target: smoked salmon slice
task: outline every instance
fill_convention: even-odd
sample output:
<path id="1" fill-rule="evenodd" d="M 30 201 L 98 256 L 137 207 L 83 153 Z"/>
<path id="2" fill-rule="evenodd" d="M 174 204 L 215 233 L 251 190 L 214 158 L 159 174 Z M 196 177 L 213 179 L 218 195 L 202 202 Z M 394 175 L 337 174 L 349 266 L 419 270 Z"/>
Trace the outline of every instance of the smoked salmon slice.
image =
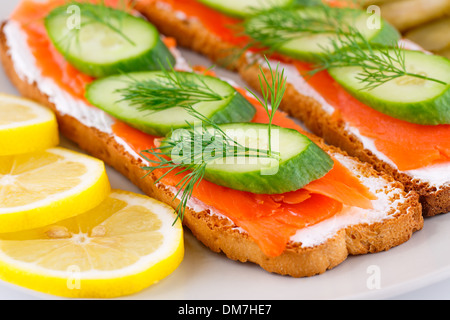
<path id="1" fill-rule="evenodd" d="M 272 196 L 272 199 L 277 202 L 282 202 L 286 204 L 297 204 L 302 202 L 310 198 L 311 198 L 311 192 L 305 189 L 301 189 L 299 190 L 290 192 L 279 195 L 276 195 Z"/>
<path id="2" fill-rule="evenodd" d="M 298 204 L 286 206 L 283 211 L 278 212 L 270 216 L 264 216 L 257 219 L 242 219 L 234 216 L 228 217 L 232 220 L 239 226 L 248 232 L 266 255 L 275 257 L 283 253 L 287 244 L 295 233 L 299 230 L 318 223 L 332 217 L 341 211 L 343 205 L 339 202 L 330 198 L 320 195 L 312 195 L 311 198 Z"/>

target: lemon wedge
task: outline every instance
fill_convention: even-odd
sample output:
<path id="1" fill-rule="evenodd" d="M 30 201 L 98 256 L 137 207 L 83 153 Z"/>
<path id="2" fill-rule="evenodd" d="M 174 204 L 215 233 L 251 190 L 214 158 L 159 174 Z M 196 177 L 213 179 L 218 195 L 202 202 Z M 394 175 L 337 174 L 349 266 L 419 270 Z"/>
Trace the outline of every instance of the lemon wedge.
<path id="1" fill-rule="evenodd" d="M 62 148 L 56 147 L 37 152 L 11 156 L 0 156 L 0 233 L 11 232 L 44 226 L 85 212 L 97 206 L 108 196 L 111 189 L 103 162 L 92 157 Z"/>
<path id="2" fill-rule="evenodd" d="M 58 126 L 55 116 L 52 111 L 30 100 L 4 94 L 0 94 L 0 156 L 36 152 L 34 151 L 43 150 L 58 145 L 59 141 Z"/>
<path id="3" fill-rule="evenodd" d="M 138 292 L 166 277 L 176 270 L 184 257 L 183 229 L 179 221 L 175 222 L 175 216 L 173 208 L 149 197 L 125 191 L 113 190 L 107 199 L 97 207 L 85 213 L 42 228 L 14 233 L 0 234 L 0 278 L 11 283 L 44 293 L 66 297 L 91 298 L 109 298 L 127 295 Z"/>

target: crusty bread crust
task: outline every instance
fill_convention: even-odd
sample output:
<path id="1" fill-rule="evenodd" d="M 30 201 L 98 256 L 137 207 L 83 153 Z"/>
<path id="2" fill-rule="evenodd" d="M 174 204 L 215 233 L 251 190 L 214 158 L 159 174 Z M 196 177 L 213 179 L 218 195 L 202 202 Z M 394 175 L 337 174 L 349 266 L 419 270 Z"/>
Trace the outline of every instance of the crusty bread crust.
<path id="1" fill-rule="evenodd" d="M 391 218 L 382 223 L 377 223 L 369 225 L 358 225 L 341 230 L 335 237 L 318 246 L 311 248 L 304 248 L 298 243 L 289 243 L 287 248 L 283 254 L 277 257 L 269 257 L 265 255 L 254 241 L 246 234 L 239 231 L 229 220 L 210 214 L 209 209 L 202 212 L 196 212 L 187 208 L 183 223 L 198 239 L 214 252 L 223 252 L 228 258 L 239 261 L 256 263 L 269 272 L 296 277 L 305 277 L 320 274 L 339 265 L 350 255 L 358 255 L 388 250 L 409 240 L 413 233 L 423 228 L 423 219 L 417 194 L 403 192 L 404 202 L 397 208 L 391 208 L 398 211 Z M 155 178 L 150 175 L 145 180 L 141 178 L 147 173 L 142 168 L 142 163 L 127 152 L 113 137 L 94 128 L 85 126 L 75 118 L 59 113 L 55 105 L 51 103 L 46 95 L 40 92 L 36 84 L 31 84 L 21 79 L 17 74 L 10 56 L 3 29 L 0 35 L 0 54 L 2 63 L 9 78 L 23 96 L 36 101 L 55 111 L 61 133 L 79 145 L 81 149 L 102 160 L 125 176 L 146 194 L 170 205 L 175 208 L 179 201 L 173 201 L 174 194 L 160 184 L 155 184 Z M 383 176 L 368 165 L 359 162 L 359 170 L 363 176 L 378 176 L 383 177 L 392 183 L 394 187 L 403 188 L 400 184 L 388 176 Z M 333 152 L 339 151 L 330 147 Z"/>
<path id="2" fill-rule="evenodd" d="M 321 106 L 315 99 L 300 94 L 292 85 L 288 84 L 287 92 L 280 106 L 289 115 L 302 121 L 309 130 L 324 139 L 327 143 L 336 146 L 345 151 L 350 155 L 358 158 L 362 161 L 369 163 L 378 171 L 384 172 L 392 176 L 403 184 L 407 191 L 414 191 L 418 193 L 423 207 L 423 215 L 429 217 L 450 211 L 450 185 L 443 186 L 439 190 L 425 182 L 418 181 L 404 173 L 400 172 L 389 164 L 381 160 L 369 150 L 365 149 L 361 141 L 354 135 L 346 130 L 344 120 L 335 118 L 324 112 Z M 225 55 L 235 51 L 236 49 L 233 45 L 222 42 L 220 38 L 202 26 L 201 22 L 194 19 L 180 20 L 169 6 L 158 6 L 156 1 L 144 6 L 138 2 L 137 9 L 141 12 L 163 33 L 176 39 L 182 47 L 183 46 L 205 55 L 215 63 L 219 64 L 224 61 L 230 61 L 223 59 Z M 249 62 L 244 56 L 234 62 L 223 66 L 239 72 L 242 78 L 255 90 L 261 89 L 258 77 L 260 72 L 259 67 L 254 61 Z M 270 78 L 270 72 L 265 74 Z"/>

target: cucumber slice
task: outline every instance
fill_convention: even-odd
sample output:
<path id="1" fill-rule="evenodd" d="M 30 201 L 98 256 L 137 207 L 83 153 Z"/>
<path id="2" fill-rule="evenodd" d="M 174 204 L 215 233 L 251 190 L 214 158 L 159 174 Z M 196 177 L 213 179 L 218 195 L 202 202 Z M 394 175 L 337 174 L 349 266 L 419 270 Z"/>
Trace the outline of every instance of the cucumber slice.
<path id="1" fill-rule="evenodd" d="M 229 0 L 225 1 L 221 0 L 198 0 L 208 6 L 213 8 L 230 16 L 240 18 L 244 18 L 250 16 L 254 14 L 259 10 L 270 9 L 268 8 L 286 6 L 293 4 L 296 0 L 272 0 L 268 1 L 262 0 Z"/>
<path id="2" fill-rule="evenodd" d="M 130 100 L 124 100 L 124 90 L 137 81 L 145 85 L 155 81 L 164 85 L 168 75 L 175 73 L 181 79 L 192 85 L 196 84 L 213 92 L 218 95 L 218 100 L 205 102 L 198 102 L 193 105 L 194 109 L 206 117 L 212 119 L 215 123 L 246 122 L 252 120 L 256 112 L 255 108 L 238 92 L 232 86 L 226 82 L 214 77 L 185 72 L 149 71 L 151 72 L 141 72 L 112 76 L 97 80 L 90 84 L 86 90 L 86 97 L 90 103 L 117 118 L 142 131 L 155 136 L 165 136 L 173 130 L 179 128 L 184 128 L 197 120 L 194 116 L 190 115 L 186 109 L 176 105 L 164 110 L 142 110 L 142 104 L 136 104 Z M 163 95 L 161 99 L 167 99 Z"/>
<path id="3" fill-rule="evenodd" d="M 442 84 L 432 81 L 406 76 L 389 81 L 378 87 L 371 89 L 365 89 L 366 83 L 362 82 L 358 79 L 358 74 L 363 70 L 358 67 L 347 67 L 333 68 L 329 70 L 331 76 L 349 92 L 358 99 L 374 109 L 395 118 L 418 124 L 427 125 L 450 124 L 450 60 L 439 56 L 431 55 L 416 51 L 405 51 L 405 66 L 408 72 L 422 75 L 445 82 L 447 85 Z M 394 52 L 390 49 L 389 53 L 394 57 Z"/>
<path id="4" fill-rule="evenodd" d="M 398 42 L 400 38 L 399 32 L 384 20 L 380 19 L 380 28 L 369 28 L 368 20 L 371 16 L 367 12 L 356 9 L 342 8 L 325 8 L 321 6 L 292 9 L 271 10 L 248 19 L 245 23 L 245 33 L 263 46 L 296 59 L 309 62 L 318 62 L 322 56 L 328 53 L 333 53 L 332 41 L 339 43 L 339 37 L 336 33 L 334 25 L 338 24 L 345 31 L 345 25 L 356 28 L 370 43 L 380 45 L 392 45 Z"/>
<path id="5" fill-rule="evenodd" d="M 157 29 L 144 19 L 133 16 L 123 11 L 104 6 L 85 3 L 78 3 L 74 5 L 68 5 L 56 8 L 45 18 L 45 24 L 49 37 L 56 48 L 65 58 L 69 63 L 82 72 L 90 76 L 97 78 L 124 72 L 138 71 L 167 69 L 175 63 L 175 59 L 161 40 Z"/>
<path id="6" fill-rule="evenodd" d="M 258 194 L 278 194 L 298 190 L 315 180 L 324 176 L 333 166 L 333 161 L 328 154 L 321 149 L 308 138 L 295 130 L 276 126 L 272 126 L 271 134 L 272 150 L 279 157 L 246 157 L 243 152 L 236 152 L 225 157 L 220 156 L 207 163 L 204 178 L 212 183 L 233 189 Z M 267 153 L 269 142 L 268 125 L 252 123 L 219 124 L 219 128 L 235 141 L 248 148 L 258 149 Z M 187 151 L 191 157 L 191 150 L 184 150 L 182 146 L 172 153 L 171 160 L 183 163 L 180 159 Z M 169 138 L 173 141 L 186 141 L 185 130 L 175 131 Z M 222 154 L 213 148 L 209 150 L 205 148 L 209 154 Z M 214 136 L 214 128 L 208 126 L 207 130 Z M 203 154 L 204 159 L 209 155 Z M 163 140 L 162 146 L 166 145 Z"/>

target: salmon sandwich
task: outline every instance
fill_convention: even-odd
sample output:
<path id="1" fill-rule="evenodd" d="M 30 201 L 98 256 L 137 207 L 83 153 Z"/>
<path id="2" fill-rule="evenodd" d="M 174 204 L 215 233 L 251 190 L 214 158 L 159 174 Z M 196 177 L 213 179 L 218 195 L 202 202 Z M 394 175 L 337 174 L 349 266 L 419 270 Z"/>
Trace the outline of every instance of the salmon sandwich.
<path id="1" fill-rule="evenodd" d="M 289 95 L 289 83 L 281 64 L 275 65 L 268 58 L 264 63 L 270 78 L 260 71 L 261 95 L 244 90 L 229 80 L 220 78 L 211 70 L 189 65 L 178 52 L 175 39 L 159 33 L 154 26 L 120 0 L 67 2 L 63 0 L 34 1 L 24 0 L 1 27 L 1 54 L 3 65 L 11 81 L 23 95 L 52 109 L 56 114 L 61 132 L 87 152 L 103 160 L 123 174 L 146 194 L 172 206 L 180 220 L 206 246 L 215 252 L 223 252 L 229 259 L 255 263 L 270 272 L 297 277 L 305 277 L 320 274 L 339 265 L 349 256 L 386 251 L 409 240 L 413 233 L 424 228 L 419 196 L 388 175 L 380 172 L 337 148 L 326 145 L 321 138 L 305 131 L 278 108 Z"/>

